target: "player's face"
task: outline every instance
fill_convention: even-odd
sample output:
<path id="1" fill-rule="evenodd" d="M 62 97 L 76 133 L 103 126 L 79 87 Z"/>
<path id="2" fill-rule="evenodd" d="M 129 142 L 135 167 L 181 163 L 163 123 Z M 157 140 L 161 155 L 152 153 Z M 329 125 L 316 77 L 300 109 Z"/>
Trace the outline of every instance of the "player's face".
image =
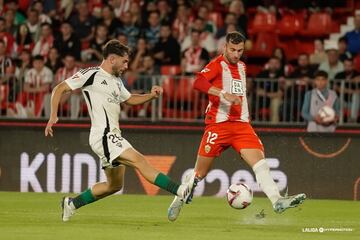
<path id="1" fill-rule="evenodd" d="M 127 70 L 128 67 L 129 57 L 128 55 L 122 56 L 113 55 L 111 56 L 110 57 L 110 61 L 112 65 L 112 74 L 117 77 L 119 77 L 123 72 Z"/>
<path id="2" fill-rule="evenodd" d="M 226 58 L 231 64 L 235 64 L 238 63 L 244 51 L 244 42 L 240 42 L 239 44 L 234 44 L 230 42 L 228 43 L 226 43 L 224 47 L 224 54 Z"/>

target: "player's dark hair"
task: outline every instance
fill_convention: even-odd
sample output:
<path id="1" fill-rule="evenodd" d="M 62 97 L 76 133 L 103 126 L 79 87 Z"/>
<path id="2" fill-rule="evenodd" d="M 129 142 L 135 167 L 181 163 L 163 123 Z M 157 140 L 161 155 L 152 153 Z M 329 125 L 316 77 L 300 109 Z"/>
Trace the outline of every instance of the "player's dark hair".
<path id="1" fill-rule="evenodd" d="M 227 33 L 226 38 L 226 43 L 238 44 L 242 42 L 245 42 L 246 40 L 245 36 L 239 32 L 235 31 L 232 31 L 232 32 Z"/>
<path id="2" fill-rule="evenodd" d="M 323 78 L 328 79 L 328 73 L 322 70 L 320 70 L 316 72 L 314 76 L 315 78 L 320 77 L 325 77 Z"/>
<path id="3" fill-rule="evenodd" d="M 115 39 L 108 41 L 105 45 L 103 49 L 103 56 L 105 60 L 110 54 L 114 54 L 123 57 L 126 55 L 130 55 L 130 49 L 126 46 L 120 43 L 120 41 L 119 41 Z"/>

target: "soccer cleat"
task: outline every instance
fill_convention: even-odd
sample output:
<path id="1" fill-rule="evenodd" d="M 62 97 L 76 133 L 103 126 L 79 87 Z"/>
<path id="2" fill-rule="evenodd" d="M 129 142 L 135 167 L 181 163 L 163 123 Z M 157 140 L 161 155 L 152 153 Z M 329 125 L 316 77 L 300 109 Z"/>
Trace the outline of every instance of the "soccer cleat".
<path id="1" fill-rule="evenodd" d="M 199 180 L 194 176 L 196 176 L 195 172 L 191 172 L 191 173 L 186 175 L 184 183 L 180 185 L 178 192 L 180 193 L 177 197 L 176 195 L 173 201 L 170 205 L 168 209 L 168 217 L 169 221 L 175 221 L 179 215 L 182 207 L 183 207 L 184 202 L 187 204 L 191 202 L 193 196 L 194 190 Z"/>
<path id="2" fill-rule="evenodd" d="M 181 197 L 183 201 L 187 204 L 189 204 L 192 200 L 193 195 L 195 187 L 196 187 L 198 180 L 195 178 L 196 174 L 195 172 L 192 172 L 185 177 L 185 179 L 184 183 L 180 185 L 181 191 L 181 195 L 178 197 Z"/>
<path id="3" fill-rule="evenodd" d="M 176 196 L 175 197 L 173 201 L 168 209 L 168 220 L 171 221 L 175 221 L 179 215 L 182 207 L 183 207 L 184 202 L 180 197 Z"/>
<path id="4" fill-rule="evenodd" d="M 289 208 L 293 208 L 298 206 L 304 202 L 306 198 L 306 195 L 303 193 L 292 196 L 282 197 L 275 202 L 273 206 L 274 211 L 277 213 L 281 213 L 285 211 L 285 210 Z"/>
<path id="5" fill-rule="evenodd" d="M 67 197 L 64 197 L 61 202 L 62 214 L 62 219 L 64 222 L 69 221 L 71 216 L 75 214 L 75 210 L 70 204 L 71 202 L 71 198 Z"/>

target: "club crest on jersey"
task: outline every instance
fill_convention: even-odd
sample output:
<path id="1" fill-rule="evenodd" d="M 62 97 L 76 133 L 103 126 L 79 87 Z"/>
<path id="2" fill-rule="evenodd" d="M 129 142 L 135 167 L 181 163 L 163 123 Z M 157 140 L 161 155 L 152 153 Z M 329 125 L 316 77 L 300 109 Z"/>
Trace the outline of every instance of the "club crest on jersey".
<path id="1" fill-rule="evenodd" d="M 120 95 L 115 92 L 117 91 L 114 91 L 110 94 L 113 96 L 107 99 L 109 103 L 119 104 L 121 103 L 120 99 Z"/>
<path id="2" fill-rule="evenodd" d="M 206 153 L 209 153 L 211 151 L 211 147 L 208 143 L 207 145 L 205 145 L 204 149 Z"/>

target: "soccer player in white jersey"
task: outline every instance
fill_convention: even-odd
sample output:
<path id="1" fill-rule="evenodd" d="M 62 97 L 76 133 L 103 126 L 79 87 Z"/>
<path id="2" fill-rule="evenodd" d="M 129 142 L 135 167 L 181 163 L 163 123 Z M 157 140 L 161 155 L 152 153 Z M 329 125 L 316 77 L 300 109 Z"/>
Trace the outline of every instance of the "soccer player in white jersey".
<path id="1" fill-rule="evenodd" d="M 91 148 L 99 157 L 106 175 L 107 181 L 97 183 L 79 195 L 74 197 L 64 197 L 62 201 L 62 221 L 68 221 L 78 208 L 108 196 L 122 189 L 124 180 L 125 166 L 129 166 L 137 169 L 147 181 L 155 185 L 184 199 L 188 199 L 192 191 L 194 180 L 194 175 L 192 182 L 180 185 L 174 182 L 167 176 L 154 169 L 145 159 L 143 155 L 134 149 L 127 140 L 122 137 L 119 127 L 120 103 L 125 103 L 131 105 L 137 105 L 142 104 L 156 98 L 162 93 L 163 89 L 158 86 L 152 86 L 151 93 L 145 94 L 130 94 L 124 86 L 119 76 L 128 68 L 129 56 L 129 51 L 128 47 L 123 45 L 117 40 L 111 40 L 104 46 L 103 55 L 103 60 L 100 66 L 81 70 L 71 77 L 57 85 L 52 92 L 51 103 L 51 113 L 50 118 L 45 129 L 45 136 L 49 136 L 53 137 L 54 133 L 52 127 L 58 120 L 57 114 L 59 102 L 63 94 L 72 90 L 81 89 L 85 98 L 91 119 L 91 127 L 89 141 Z"/>

